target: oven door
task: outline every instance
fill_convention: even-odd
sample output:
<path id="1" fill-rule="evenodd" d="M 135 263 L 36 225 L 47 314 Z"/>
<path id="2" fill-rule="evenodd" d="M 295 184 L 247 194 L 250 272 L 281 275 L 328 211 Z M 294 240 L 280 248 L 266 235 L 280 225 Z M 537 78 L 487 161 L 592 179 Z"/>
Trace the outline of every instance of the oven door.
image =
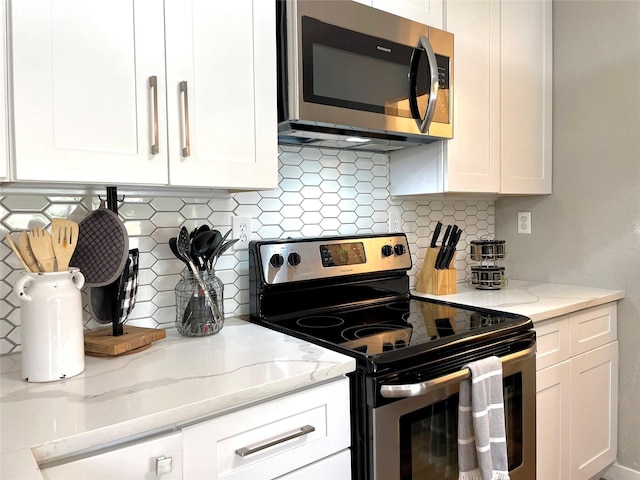
<path id="1" fill-rule="evenodd" d="M 457 438 L 458 398 L 460 381 L 469 375 L 467 368 L 436 379 L 409 385 L 379 385 L 383 396 L 402 397 L 406 391 L 406 397 L 372 410 L 374 478 L 378 480 L 458 479 Z M 531 340 L 529 347 L 502 357 L 506 434 L 510 476 L 512 480 L 527 480 L 535 478 L 535 443 L 536 439 L 535 428 L 535 340 Z"/>

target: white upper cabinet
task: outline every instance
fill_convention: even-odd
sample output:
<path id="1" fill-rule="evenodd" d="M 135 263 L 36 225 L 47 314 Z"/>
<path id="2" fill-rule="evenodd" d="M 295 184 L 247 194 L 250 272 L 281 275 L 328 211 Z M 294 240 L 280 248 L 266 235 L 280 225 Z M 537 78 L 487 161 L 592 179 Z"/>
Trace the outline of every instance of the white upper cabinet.
<path id="1" fill-rule="evenodd" d="M 7 76 L 6 55 L 6 47 L 5 43 L 6 39 L 6 4 L 5 0 L 0 0 L 0 181 L 9 178 L 9 153 L 8 130 Z"/>
<path id="2" fill-rule="evenodd" d="M 552 140 L 552 2 L 548 0 L 501 1 L 501 129 L 501 194 L 540 194 L 551 193 Z"/>
<path id="3" fill-rule="evenodd" d="M 355 1 L 405 18 L 437 28 L 443 28 L 444 8 L 444 0 L 353 0 Z"/>
<path id="4" fill-rule="evenodd" d="M 170 149 L 169 176 L 171 185 L 192 185 L 202 182 L 209 186 L 239 188 L 277 187 L 277 123 L 276 100 L 275 11 L 272 2 L 245 0 L 230 2 L 212 2 L 208 0 L 166 0 L 165 4 L 166 14 L 166 35 L 167 87 Z"/>
<path id="5" fill-rule="evenodd" d="M 119 0 L 112 2 L 69 0 L 65 2 L 22 0 L 12 5 L 12 36 L 16 148 L 16 180 L 148 184 L 234 188 L 276 187 L 277 183 L 277 149 L 275 97 L 275 13 L 260 1 L 240 0 L 226 4 L 194 0 L 189 2 L 142 0 Z"/>
<path id="6" fill-rule="evenodd" d="M 454 33 L 454 139 L 391 153 L 391 195 L 412 195 L 454 193 L 519 194 L 542 194 L 551 192 L 551 4 L 541 0 L 529 0 L 520 2 L 484 0 L 450 0 L 445 3 L 446 15 L 446 30 Z M 519 38 L 517 42 L 511 39 L 511 35 Z M 528 17 L 536 18 L 528 24 Z"/>
<path id="7" fill-rule="evenodd" d="M 151 183 L 167 184 L 166 118 L 164 90 L 164 35 L 162 5 L 150 0 L 133 2 L 124 0 L 109 2 L 70 0 L 63 2 L 35 0 L 12 2 L 12 30 L 16 180 Z M 157 78 L 157 118 L 160 125 L 154 125 L 154 89 L 149 85 L 152 77 Z M 154 155 L 151 147 L 157 127 L 160 152 Z"/>

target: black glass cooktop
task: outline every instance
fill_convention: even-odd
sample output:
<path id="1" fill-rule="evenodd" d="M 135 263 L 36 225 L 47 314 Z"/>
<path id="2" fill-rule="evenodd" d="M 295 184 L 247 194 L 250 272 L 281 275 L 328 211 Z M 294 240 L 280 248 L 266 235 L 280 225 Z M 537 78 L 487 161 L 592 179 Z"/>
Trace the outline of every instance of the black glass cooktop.
<path id="1" fill-rule="evenodd" d="M 428 350 L 456 345 L 463 346 L 531 329 L 531 322 L 527 317 L 511 314 L 479 309 L 470 310 L 449 304 L 411 298 L 377 304 L 338 309 L 323 313 L 282 319 L 272 322 L 259 322 L 276 329 L 318 343 L 326 344 L 353 356 L 366 358 L 372 361 L 386 362 L 419 354 Z"/>

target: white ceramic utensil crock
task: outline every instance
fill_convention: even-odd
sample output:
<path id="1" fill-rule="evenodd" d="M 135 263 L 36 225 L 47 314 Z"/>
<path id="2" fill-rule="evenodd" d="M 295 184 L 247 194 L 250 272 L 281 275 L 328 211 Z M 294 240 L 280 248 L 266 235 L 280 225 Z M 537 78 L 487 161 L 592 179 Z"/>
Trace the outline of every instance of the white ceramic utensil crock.
<path id="1" fill-rule="evenodd" d="M 23 272 L 13 288 L 21 303 L 22 377 L 27 382 L 49 382 L 71 377 L 81 373 L 85 368 L 83 323 L 82 318 L 82 304 L 80 291 L 85 281 L 84 277 L 77 267 L 62 272 L 38 273 Z"/>

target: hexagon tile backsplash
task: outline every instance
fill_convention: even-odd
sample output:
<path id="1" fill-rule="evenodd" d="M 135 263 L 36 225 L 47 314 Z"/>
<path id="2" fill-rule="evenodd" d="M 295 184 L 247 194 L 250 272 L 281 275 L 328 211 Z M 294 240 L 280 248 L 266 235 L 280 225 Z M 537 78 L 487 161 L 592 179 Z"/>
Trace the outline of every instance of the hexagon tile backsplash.
<path id="1" fill-rule="evenodd" d="M 200 198 L 170 198 L 164 190 L 161 196 L 125 197 L 118 209 L 130 237 L 130 247 L 140 249 L 140 283 L 136 305 L 127 323 L 140 326 L 172 328 L 175 320 L 174 288 L 184 265 L 173 256 L 168 246 L 168 239 L 176 235 L 180 226 L 186 225 L 190 230 L 203 222 L 225 231 L 231 227 L 232 216 L 252 217 L 252 238 L 266 238 L 388 232 L 389 207 L 398 208 L 402 219 L 402 230 L 407 234 L 414 265 L 410 273 L 413 286 L 436 222 L 456 224 L 464 230 L 455 264 L 459 281 L 464 281 L 474 263 L 466 260 L 469 241 L 494 233 L 494 203 L 487 200 L 403 200 L 389 196 L 389 158 L 386 154 L 291 147 L 281 147 L 279 157 L 279 188 L 272 190 L 234 193 L 222 198 L 205 198 L 205 191 Z M 5 234 L 39 226 L 48 227 L 52 217 L 79 218 L 99 206 L 99 199 L 92 197 L 32 195 L 21 194 L 0 196 L 0 230 L 3 240 L 0 244 L 0 355 L 20 350 L 20 319 L 19 302 L 11 290 L 21 271 L 21 266 L 4 239 Z M 231 251 L 220 258 L 215 271 L 224 283 L 224 307 L 226 315 L 248 314 L 248 255 L 246 250 Z M 100 326 L 92 319 L 83 293 L 85 328 L 92 329 Z"/>

